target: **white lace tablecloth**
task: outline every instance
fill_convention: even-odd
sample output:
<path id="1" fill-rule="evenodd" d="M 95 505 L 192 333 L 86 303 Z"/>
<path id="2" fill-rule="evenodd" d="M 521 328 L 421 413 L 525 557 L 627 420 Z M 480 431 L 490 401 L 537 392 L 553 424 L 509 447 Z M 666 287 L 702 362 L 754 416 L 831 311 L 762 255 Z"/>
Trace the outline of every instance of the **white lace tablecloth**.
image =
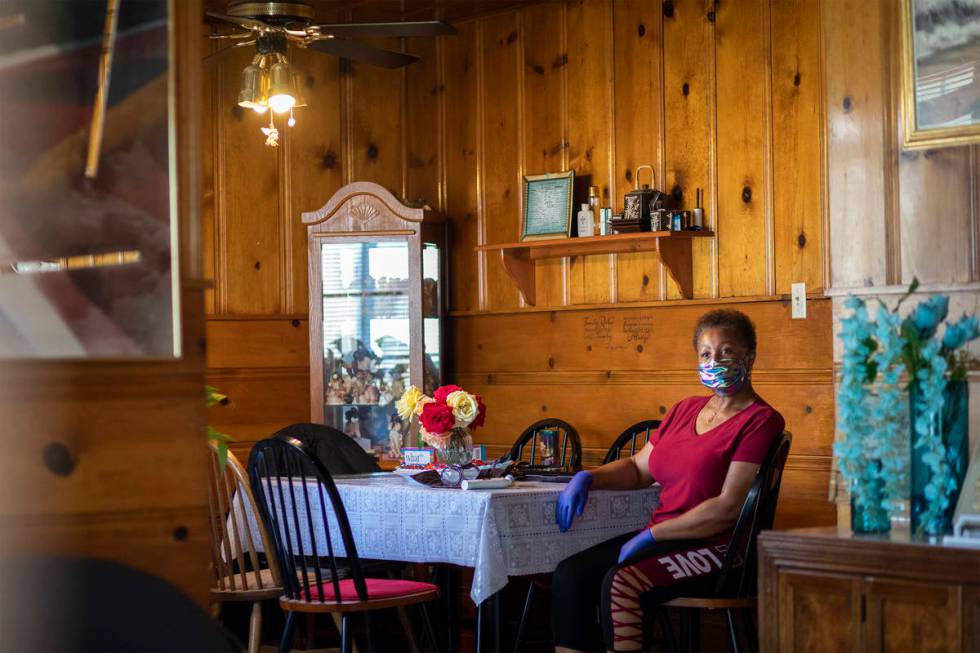
<path id="1" fill-rule="evenodd" d="M 639 491 L 592 491 L 582 516 L 575 519 L 572 530 L 560 534 L 555 519 L 555 503 L 564 483 L 520 482 L 504 490 L 464 490 L 428 488 L 398 474 L 377 474 L 361 477 L 341 477 L 335 479 L 349 518 L 359 557 L 364 558 L 424 563 L 447 563 L 475 568 L 470 598 L 478 605 L 504 587 L 509 576 L 552 572 L 562 559 L 622 533 L 639 530 L 647 522 L 660 494 L 658 485 Z M 326 551 L 322 514 L 314 483 L 309 484 L 311 513 L 318 551 Z M 335 519 L 330 515 L 331 537 L 336 554 L 344 555 Z M 305 551 L 311 549 L 305 513 L 300 515 Z M 256 516 L 249 511 L 248 519 L 254 534 Z M 292 510 L 285 483 L 287 510 Z M 239 516 L 241 509 L 236 496 L 235 505 Z M 323 502 L 332 513 L 326 495 Z M 261 547 L 257 534 L 252 539 Z M 301 513 L 306 512 L 300 499 Z"/>

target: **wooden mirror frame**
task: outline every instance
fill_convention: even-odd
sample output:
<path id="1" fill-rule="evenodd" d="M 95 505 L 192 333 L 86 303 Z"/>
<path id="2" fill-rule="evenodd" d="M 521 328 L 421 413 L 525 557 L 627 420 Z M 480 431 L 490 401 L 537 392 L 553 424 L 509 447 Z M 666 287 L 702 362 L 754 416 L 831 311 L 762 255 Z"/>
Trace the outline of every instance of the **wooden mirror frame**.
<path id="1" fill-rule="evenodd" d="M 421 250 L 423 242 L 423 221 L 441 222 L 441 217 L 427 207 L 417 208 L 406 206 L 384 187 L 371 182 L 358 181 L 340 188 L 319 210 L 302 213 L 303 223 L 307 225 L 308 237 L 310 370 L 311 420 L 315 423 L 324 423 L 323 337 L 322 286 L 320 259 L 320 245 L 327 240 L 340 243 L 376 242 L 380 240 L 407 241 L 409 250 L 409 279 L 422 280 Z M 409 345 L 410 351 L 409 382 L 419 388 L 423 388 L 423 325 L 421 320 L 409 320 Z M 408 292 L 410 316 L 422 315 L 422 283 L 410 284 Z"/>

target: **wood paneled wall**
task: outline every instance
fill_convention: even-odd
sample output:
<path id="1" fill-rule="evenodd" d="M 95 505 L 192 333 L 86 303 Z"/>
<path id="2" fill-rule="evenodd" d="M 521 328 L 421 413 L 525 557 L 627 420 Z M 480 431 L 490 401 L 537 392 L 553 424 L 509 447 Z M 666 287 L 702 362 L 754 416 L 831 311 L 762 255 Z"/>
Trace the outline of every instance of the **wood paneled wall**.
<path id="1" fill-rule="evenodd" d="M 784 412 L 797 439 L 787 481 L 788 524 L 826 523 L 830 505 L 820 503 L 829 473 L 833 412 L 829 305 L 818 299 L 825 284 L 823 125 L 820 4 L 809 0 L 723 2 L 587 0 L 538 3 L 458 22 L 458 37 L 406 42 L 423 61 L 393 73 L 298 52 L 310 101 L 278 151 L 261 146 L 260 119 L 233 109 L 245 53 L 237 53 L 213 66 L 205 115 L 209 269 L 216 283 L 208 298 L 209 378 L 232 397 L 230 405 L 212 410 L 211 421 L 242 440 L 239 450 L 284 424 L 306 420 L 306 261 L 299 212 L 319 207 L 346 180 L 367 179 L 447 213 L 453 224 L 451 296 L 458 380 L 493 402 L 483 441 L 502 449 L 529 420 L 548 412 L 578 424 L 593 459 L 621 428 L 698 389 L 688 335 L 698 314 L 718 302 L 748 311 L 764 335 L 761 357 L 770 367 L 760 377 L 763 395 Z M 538 266 L 537 309 L 527 308 L 494 254 L 475 254 L 473 246 L 518 239 L 522 175 L 573 169 L 599 187 L 607 202 L 619 211 L 638 164 L 653 164 L 658 185 L 692 208 L 696 188 L 703 188 L 707 222 L 718 236 L 694 244 L 695 300 L 683 301 L 654 254 L 608 255 L 541 261 Z M 641 342 L 632 340 L 623 352 L 582 355 L 592 343 L 580 330 L 583 319 L 612 320 L 615 342 L 632 319 L 654 325 Z M 813 298 L 807 322 L 791 322 L 785 301 L 791 282 L 804 281 Z"/>
<path id="2" fill-rule="evenodd" d="M 906 311 L 934 291 L 950 295 L 950 317 L 980 312 L 980 175 L 978 146 L 901 151 L 899 4 L 840 0 L 824 4 L 822 16 L 826 72 L 826 97 L 830 281 L 827 294 L 833 297 L 834 333 L 838 332 L 845 296 L 852 294 L 893 304 L 916 277 L 921 283 L 919 295 L 904 305 Z M 971 410 L 971 434 L 975 444 L 980 428 L 980 409 Z M 980 374 L 974 369 L 970 374 L 972 396 L 975 404 L 980 392 Z M 861 65 L 855 65 L 853 54 L 856 47 L 862 52 Z M 835 339 L 835 361 L 841 361 L 840 342 Z M 837 499 L 846 507 L 846 496 L 840 492 Z M 974 345 L 974 354 L 980 353 L 980 346 Z"/>

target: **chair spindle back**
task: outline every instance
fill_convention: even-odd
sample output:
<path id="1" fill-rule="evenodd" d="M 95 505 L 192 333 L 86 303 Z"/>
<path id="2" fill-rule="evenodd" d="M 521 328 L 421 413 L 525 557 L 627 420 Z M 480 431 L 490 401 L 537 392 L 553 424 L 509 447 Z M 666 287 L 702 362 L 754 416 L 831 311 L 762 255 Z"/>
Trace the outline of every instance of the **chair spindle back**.
<path id="1" fill-rule="evenodd" d="M 351 578 L 360 601 L 367 600 L 367 590 L 346 511 L 334 481 L 322 462 L 299 440 L 282 435 L 259 442 L 253 447 L 248 464 L 249 477 L 262 519 L 269 533 L 281 564 L 287 571 L 284 575 L 284 595 L 294 600 L 325 602 L 325 593 L 319 590 L 326 581 L 333 586 L 333 601 L 341 602 L 340 578 Z"/>
<path id="2" fill-rule="evenodd" d="M 547 418 L 536 422 L 525 429 L 515 442 L 508 455 L 511 460 L 518 461 L 523 460 L 526 447 L 528 451 L 527 461 L 533 466 L 547 464 L 537 456 L 540 440 L 542 431 L 556 431 L 556 449 L 560 440 L 560 447 L 559 466 L 570 471 L 577 471 L 581 469 L 582 461 L 582 451 L 581 442 L 577 431 L 572 425 L 560 419 L 554 418 Z"/>

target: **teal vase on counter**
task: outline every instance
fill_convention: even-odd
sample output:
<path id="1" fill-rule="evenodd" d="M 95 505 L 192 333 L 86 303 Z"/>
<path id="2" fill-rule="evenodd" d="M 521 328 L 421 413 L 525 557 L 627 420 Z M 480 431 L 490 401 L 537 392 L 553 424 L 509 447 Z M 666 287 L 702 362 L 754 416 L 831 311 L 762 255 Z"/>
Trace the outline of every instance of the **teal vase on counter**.
<path id="1" fill-rule="evenodd" d="M 925 458 L 928 454 L 925 448 L 914 446 L 919 437 L 915 430 L 916 419 L 920 410 L 918 401 L 920 390 L 917 383 L 910 384 L 911 445 L 909 486 L 910 496 L 910 526 L 913 534 L 936 535 L 951 532 L 954 510 L 965 478 L 969 460 L 969 385 L 967 381 L 948 381 L 943 392 L 943 402 L 938 427 L 945 450 L 945 458 L 951 470 L 951 483 L 946 489 L 946 506 L 930 517 L 929 510 L 931 497 L 928 487 L 934 473 Z"/>
<path id="2" fill-rule="evenodd" d="M 883 502 L 885 498 L 884 489 L 884 482 L 877 477 L 869 481 L 862 489 L 868 500 L 861 505 L 857 502 L 852 491 L 851 506 L 851 528 L 854 533 L 867 534 L 879 534 L 888 533 L 892 527 L 888 511 L 884 509 Z"/>

